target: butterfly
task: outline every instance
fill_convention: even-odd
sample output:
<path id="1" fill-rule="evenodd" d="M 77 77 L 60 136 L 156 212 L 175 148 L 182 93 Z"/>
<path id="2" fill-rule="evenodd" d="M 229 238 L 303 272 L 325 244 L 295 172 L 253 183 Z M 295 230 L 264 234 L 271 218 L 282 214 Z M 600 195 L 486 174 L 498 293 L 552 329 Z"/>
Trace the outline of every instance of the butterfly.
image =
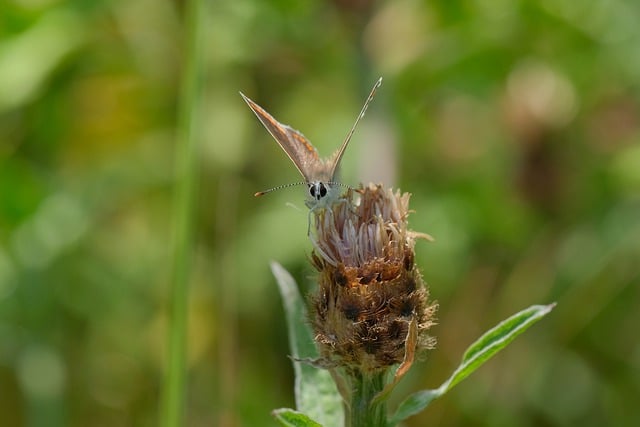
<path id="1" fill-rule="evenodd" d="M 374 85 L 359 114 L 341 146 L 333 155 L 326 159 L 320 158 L 317 150 L 303 134 L 287 125 L 282 124 L 276 120 L 260 106 L 240 92 L 242 97 L 263 125 L 285 152 L 303 177 L 304 182 L 290 184 L 255 193 L 255 196 L 260 196 L 275 190 L 294 185 L 307 184 L 309 198 L 306 202 L 307 207 L 313 209 L 324 205 L 335 198 L 337 193 L 337 186 L 343 185 L 335 182 L 336 174 L 340 161 L 359 121 L 364 115 L 377 90 L 383 82 L 381 76 Z"/>

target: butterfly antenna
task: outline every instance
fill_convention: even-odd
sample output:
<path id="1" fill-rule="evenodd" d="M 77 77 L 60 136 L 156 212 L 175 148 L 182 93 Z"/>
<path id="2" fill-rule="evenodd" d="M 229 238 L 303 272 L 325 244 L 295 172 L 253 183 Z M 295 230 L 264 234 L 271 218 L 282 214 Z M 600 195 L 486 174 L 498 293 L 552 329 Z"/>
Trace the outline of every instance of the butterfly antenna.
<path id="1" fill-rule="evenodd" d="M 307 185 L 307 183 L 305 182 L 298 182 L 296 183 L 291 183 L 278 186 L 262 191 L 257 192 L 253 195 L 256 197 L 262 196 L 271 192 L 282 189 L 294 186 L 301 185 Z"/>
<path id="2" fill-rule="evenodd" d="M 331 185 L 335 185 L 340 186 L 347 189 L 351 190 L 355 190 L 354 188 L 346 184 L 338 182 L 327 182 L 327 184 Z"/>

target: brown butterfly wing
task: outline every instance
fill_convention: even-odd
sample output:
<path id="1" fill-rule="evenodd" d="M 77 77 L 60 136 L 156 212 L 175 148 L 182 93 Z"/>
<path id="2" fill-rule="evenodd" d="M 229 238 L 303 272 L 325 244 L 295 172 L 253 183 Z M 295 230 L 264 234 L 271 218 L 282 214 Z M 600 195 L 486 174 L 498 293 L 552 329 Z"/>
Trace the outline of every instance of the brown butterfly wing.
<path id="1" fill-rule="evenodd" d="M 369 95 L 365 101 L 363 106 L 352 127 L 346 137 L 341 146 L 326 162 L 327 172 L 331 180 L 333 180 L 341 159 L 350 140 L 359 122 L 364 116 L 368 107 L 375 95 L 377 90 L 382 85 L 382 76 L 376 82 L 370 92 Z"/>
<path id="2" fill-rule="evenodd" d="M 325 170 L 329 169 L 319 157 L 318 153 L 314 146 L 306 139 L 303 134 L 288 126 L 280 123 L 275 119 L 261 107 L 243 94 L 240 93 L 243 98 L 264 126 L 278 143 L 288 156 L 302 175 L 306 182 L 310 182 L 327 179 Z"/>

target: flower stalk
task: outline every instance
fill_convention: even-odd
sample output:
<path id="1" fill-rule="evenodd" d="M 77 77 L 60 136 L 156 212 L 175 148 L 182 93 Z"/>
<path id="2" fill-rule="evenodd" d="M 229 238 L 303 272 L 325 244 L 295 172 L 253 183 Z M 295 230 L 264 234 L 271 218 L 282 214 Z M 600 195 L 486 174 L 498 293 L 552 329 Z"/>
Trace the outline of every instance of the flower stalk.
<path id="1" fill-rule="evenodd" d="M 385 385 L 385 372 L 368 374 L 361 372 L 352 372 L 352 394 L 351 403 L 347 416 L 349 417 L 346 424 L 353 427 L 364 426 L 386 426 L 387 420 L 387 415 L 385 402 L 380 402 L 375 399 L 378 394 L 382 391 Z"/>
<path id="2" fill-rule="evenodd" d="M 436 303 L 428 303 L 428 289 L 414 263 L 414 243 L 419 238 L 431 239 L 428 235 L 411 231 L 407 227 L 409 195 L 384 189 L 381 185 L 349 190 L 344 196 L 310 210 L 314 220 L 310 236 L 314 248 L 310 258 L 318 273 L 318 289 L 310 301 L 310 328 L 300 320 L 308 317 L 305 305 L 293 279 L 278 264 L 272 267 L 284 299 L 289 325 L 293 336 L 292 347 L 296 370 L 296 410 L 282 408 L 272 413 L 283 426 L 345 425 L 349 427 L 386 427 L 398 425 L 408 418 L 420 412 L 489 360 L 532 325 L 551 312 L 555 304 L 530 306 L 501 322 L 482 336 L 466 350 L 460 364 L 446 381 L 436 388 L 417 391 L 402 401 L 391 416 L 387 418 L 386 400 L 396 385 L 410 369 L 417 356 L 434 346 L 434 339 L 426 334 L 434 322 Z"/>
<path id="3" fill-rule="evenodd" d="M 428 290 L 415 263 L 414 247 L 416 239 L 430 236 L 408 230 L 407 224 L 409 195 L 385 189 L 380 185 L 370 185 L 356 190 L 350 190 L 342 197 L 329 204 L 326 208 L 313 210 L 314 218 L 313 232 L 310 236 L 313 244 L 312 262 L 319 273 L 319 285 L 317 293 L 312 297 L 312 324 L 320 355 L 317 365 L 330 369 L 337 383 L 348 385 L 340 388 L 347 410 L 347 426 L 386 426 L 386 398 L 393 387 L 411 366 L 414 356 L 434 346 L 434 339 L 426 334 L 433 324 L 436 305 L 428 302 Z M 400 365 L 393 376 L 389 375 L 392 367 Z"/>

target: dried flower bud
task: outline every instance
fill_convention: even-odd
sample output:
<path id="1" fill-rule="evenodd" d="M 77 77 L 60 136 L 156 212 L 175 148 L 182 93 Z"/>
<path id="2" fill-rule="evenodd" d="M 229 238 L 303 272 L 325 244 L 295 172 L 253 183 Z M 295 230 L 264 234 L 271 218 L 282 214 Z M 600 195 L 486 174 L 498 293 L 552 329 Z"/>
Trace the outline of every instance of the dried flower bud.
<path id="1" fill-rule="evenodd" d="M 404 360 L 407 353 L 414 354 L 434 346 L 434 340 L 425 333 L 433 324 L 436 305 L 428 303 L 428 291 L 415 264 L 414 246 L 416 238 L 429 238 L 429 236 L 407 230 L 409 194 L 386 190 L 380 185 L 371 185 L 357 190 L 349 190 L 345 196 L 326 208 L 312 211 L 315 217 L 314 232 L 311 236 L 314 249 L 311 260 L 319 272 L 319 290 L 312 300 L 313 310 L 312 323 L 322 359 L 322 364 L 329 367 L 343 367 L 350 371 L 366 373 L 379 373 Z M 411 328 L 417 329 L 417 339 L 407 340 Z"/>

